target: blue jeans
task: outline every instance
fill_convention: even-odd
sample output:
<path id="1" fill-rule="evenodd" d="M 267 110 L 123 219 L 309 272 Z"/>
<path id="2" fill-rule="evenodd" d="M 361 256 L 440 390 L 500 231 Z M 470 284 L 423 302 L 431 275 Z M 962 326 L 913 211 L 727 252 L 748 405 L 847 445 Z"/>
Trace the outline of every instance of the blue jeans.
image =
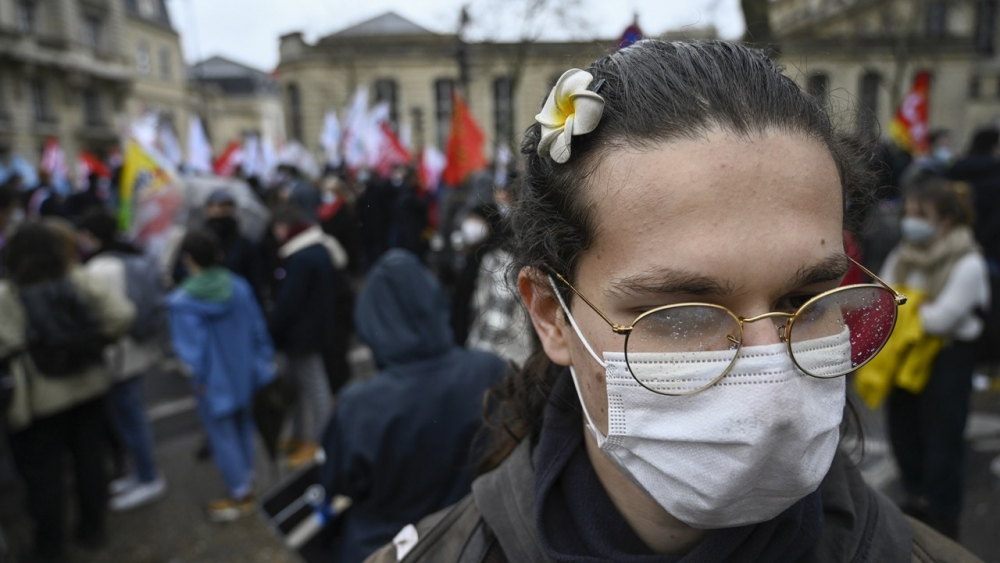
<path id="1" fill-rule="evenodd" d="M 212 415 L 208 402 L 202 397 L 198 398 L 198 410 L 206 431 L 215 463 L 221 474 L 231 497 L 238 500 L 244 498 L 251 492 L 254 476 L 255 444 L 255 427 L 253 421 L 252 408 L 248 406 L 231 414 L 219 417 Z"/>
<path id="2" fill-rule="evenodd" d="M 109 394 L 112 418 L 122 440 L 133 457 L 134 469 L 138 480 L 142 483 L 154 482 L 158 474 L 154 458 L 152 433 L 145 409 L 141 375 L 113 384 Z"/>

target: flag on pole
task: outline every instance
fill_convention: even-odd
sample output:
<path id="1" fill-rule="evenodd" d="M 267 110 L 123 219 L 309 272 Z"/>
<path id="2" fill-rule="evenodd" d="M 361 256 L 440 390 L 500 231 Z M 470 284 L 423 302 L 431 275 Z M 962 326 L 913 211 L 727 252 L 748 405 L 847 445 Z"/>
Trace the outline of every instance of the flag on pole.
<path id="1" fill-rule="evenodd" d="M 250 134 L 245 137 L 243 142 L 242 169 L 247 178 L 255 176 L 261 178 L 266 174 L 267 170 L 265 169 L 260 138 L 258 134 Z"/>
<path id="2" fill-rule="evenodd" d="M 926 154 L 929 149 L 928 129 L 928 98 L 930 79 L 930 71 L 923 70 L 916 74 L 912 88 L 902 101 L 894 118 L 890 124 L 889 131 L 890 136 L 898 146 L 912 154 Z"/>
<path id="3" fill-rule="evenodd" d="M 183 161 L 183 153 L 179 142 L 174 132 L 172 125 L 167 121 L 160 121 L 157 130 L 156 146 L 160 153 L 175 167 L 179 167 Z"/>
<path id="4" fill-rule="evenodd" d="M 216 175 L 226 177 L 230 177 L 234 175 L 237 169 L 243 162 L 243 157 L 242 144 L 238 141 L 231 141 L 223 153 L 213 162 L 213 170 Z"/>
<path id="5" fill-rule="evenodd" d="M 344 120 L 344 130 L 342 142 L 342 154 L 347 167 L 355 171 L 367 164 L 367 153 L 365 147 L 365 137 L 369 122 L 368 115 L 368 91 L 366 87 L 360 86 L 355 93 Z"/>
<path id="6" fill-rule="evenodd" d="M 320 145 L 325 153 L 325 163 L 333 167 L 339 167 L 342 161 L 340 153 L 341 133 L 340 124 L 335 111 L 328 111 L 324 120 L 324 125 L 319 138 Z"/>
<path id="7" fill-rule="evenodd" d="M 375 167 L 376 173 L 383 177 L 389 177 L 393 167 L 410 163 L 412 157 L 408 150 L 404 147 L 400 139 L 386 122 L 381 122 L 380 127 L 381 131 L 380 154 L 378 162 Z"/>
<path id="8" fill-rule="evenodd" d="M 383 151 L 383 145 L 386 141 L 383 132 L 382 124 L 389 122 L 390 108 L 388 102 L 382 102 L 375 105 L 371 110 L 368 115 L 363 137 L 363 144 L 366 155 L 366 163 L 368 167 L 374 169 L 378 167 L 380 163 Z"/>
<path id="9" fill-rule="evenodd" d="M 618 49 L 624 49 L 643 39 L 643 33 L 638 24 L 639 15 L 636 13 L 632 24 L 627 27 L 623 32 L 618 42 Z"/>
<path id="10" fill-rule="evenodd" d="M 497 149 L 497 153 L 494 163 L 494 186 L 501 187 L 506 186 L 509 172 L 509 166 L 512 159 L 512 155 L 509 147 L 505 144 L 501 144 Z"/>
<path id="11" fill-rule="evenodd" d="M 86 151 L 82 151 L 78 157 L 78 169 L 81 170 L 84 179 L 91 174 L 95 174 L 101 178 L 111 178 L 111 171 L 103 162 L 94 155 Z"/>
<path id="12" fill-rule="evenodd" d="M 188 135 L 188 149 L 187 162 L 189 169 L 193 172 L 200 174 L 210 174 L 212 170 L 211 148 L 201 120 L 198 116 L 192 115 L 190 121 Z"/>
<path id="13" fill-rule="evenodd" d="M 61 193 L 67 193 L 69 190 L 68 177 L 68 166 L 66 156 L 57 139 L 53 137 L 49 137 L 45 143 L 39 167 L 48 174 L 51 186 Z"/>
<path id="14" fill-rule="evenodd" d="M 457 187 L 472 173 L 483 169 L 487 164 L 482 148 L 484 140 L 484 134 L 476 122 L 465 101 L 458 91 L 453 91 L 453 111 L 451 129 L 446 151 L 447 157 L 447 163 L 442 176 L 445 183 L 453 187 Z"/>
<path id="15" fill-rule="evenodd" d="M 120 230 L 128 233 L 136 240 L 145 241 L 150 237 L 166 230 L 173 221 L 173 215 L 180 206 L 180 194 L 167 188 L 175 186 L 175 179 L 160 162 L 134 139 L 127 139 L 119 189 L 120 195 L 118 218 Z"/>
<path id="16" fill-rule="evenodd" d="M 426 145 L 421 156 L 418 171 L 418 175 L 420 182 L 424 189 L 432 193 L 436 193 L 440 184 L 442 174 L 447 162 L 445 155 L 433 145 Z"/>

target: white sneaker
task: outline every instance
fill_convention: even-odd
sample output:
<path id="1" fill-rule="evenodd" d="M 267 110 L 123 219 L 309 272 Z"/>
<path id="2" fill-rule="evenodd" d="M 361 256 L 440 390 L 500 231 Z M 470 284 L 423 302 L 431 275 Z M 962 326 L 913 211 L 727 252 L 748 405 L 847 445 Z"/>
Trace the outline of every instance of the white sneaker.
<path id="1" fill-rule="evenodd" d="M 138 483 L 132 488 L 112 498 L 110 502 L 110 509 L 116 511 L 124 511 L 133 509 L 150 503 L 162 497 L 166 494 L 167 488 L 165 480 L 161 475 L 153 481 L 148 483 Z"/>
<path id="2" fill-rule="evenodd" d="M 117 496 L 133 488 L 138 484 L 138 480 L 135 474 L 129 474 L 111 481 L 108 488 L 109 492 L 112 496 Z"/>

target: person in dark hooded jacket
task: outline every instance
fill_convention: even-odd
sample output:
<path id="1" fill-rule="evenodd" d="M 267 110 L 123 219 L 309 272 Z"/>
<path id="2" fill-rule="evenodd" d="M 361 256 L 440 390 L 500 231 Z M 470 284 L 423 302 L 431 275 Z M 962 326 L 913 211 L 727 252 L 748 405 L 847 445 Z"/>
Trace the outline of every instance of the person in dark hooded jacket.
<path id="1" fill-rule="evenodd" d="M 341 494 L 351 497 L 354 505 L 344 514 L 338 562 L 346 563 L 360 562 L 408 524 L 458 501 L 469 492 L 473 476 L 473 442 L 481 421 L 484 392 L 504 374 L 507 364 L 493 353 L 464 350 L 454 344 L 449 323 L 449 306 L 443 289 L 412 253 L 398 249 L 389 251 L 375 265 L 356 305 L 355 316 L 358 334 L 371 347 L 381 371 L 371 379 L 346 387 L 328 426 L 323 443 L 327 458 L 321 472 L 328 495 Z"/>
<path id="2" fill-rule="evenodd" d="M 1000 132 L 995 128 L 985 128 L 975 133 L 968 155 L 957 162 L 948 170 L 947 178 L 968 183 L 973 186 L 977 217 L 975 230 L 976 238 L 982 247 L 984 254 L 988 261 L 995 265 L 1000 264 L 1000 161 L 997 151 L 1000 146 Z"/>

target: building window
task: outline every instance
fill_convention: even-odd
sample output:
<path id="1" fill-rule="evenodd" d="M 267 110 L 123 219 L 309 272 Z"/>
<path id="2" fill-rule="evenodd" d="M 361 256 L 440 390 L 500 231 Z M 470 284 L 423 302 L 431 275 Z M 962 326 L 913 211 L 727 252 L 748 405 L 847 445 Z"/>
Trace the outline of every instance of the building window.
<path id="1" fill-rule="evenodd" d="M 975 43 L 976 51 L 981 54 L 993 55 L 994 50 L 994 37 L 996 25 L 997 11 L 997 0 L 980 0 L 977 6 L 977 13 Z"/>
<path id="2" fill-rule="evenodd" d="M 436 138 L 438 147 L 445 147 L 450 133 L 451 122 L 453 107 L 453 100 L 452 96 L 455 88 L 455 80 L 451 79 L 439 79 L 434 83 L 435 95 L 435 110 Z"/>
<path id="3" fill-rule="evenodd" d="M 389 105 L 389 119 L 394 124 L 398 124 L 398 111 L 397 104 L 398 100 L 397 91 L 397 83 L 391 79 L 381 79 L 376 80 L 374 89 L 375 93 L 375 103 L 387 102 Z"/>
<path id="4" fill-rule="evenodd" d="M 296 83 L 288 84 L 287 91 L 289 114 L 289 120 L 292 138 L 301 142 L 304 138 L 300 88 Z"/>
<path id="5" fill-rule="evenodd" d="M 47 87 L 44 81 L 40 79 L 33 79 L 30 84 L 31 96 L 34 114 L 36 121 L 50 121 L 51 117 L 49 100 Z"/>
<path id="6" fill-rule="evenodd" d="M 97 15 L 86 15 L 83 20 L 83 41 L 85 45 L 95 53 L 99 52 L 101 48 L 102 26 L 102 21 Z"/>
<path id="7" fill-rule="evenodd" d="M 34 0 L 22 0 L 18 5 L 18 30 L 24 33 L 32 34 L 37 32 L 37 8 Z"/>
<path id="8" fill-rule="evenodd" d="M 511 145 L 513 139 L 514 103 L 513 80 L 509 77 L 499 77 L 494 80 L 494 109 L 495 131 L 495 146 Z"/>
<path id="9" fill-rule="evenodd" d="M 151 72 L 151 61 L 150 46 L 144 41 L 140 41 L 136 49 L 136 69 L 140 76 L 148 76 Z"/>
<path id="10" fill-rule="evenodd" d="M 172 63 L 171 54 L 168 48 L 161 48 L 159 54 L 159 72 L 161 80 L 167 82 L 172 79 Z"/>
<path id="11" fill-rule="evenodd" d="M 878 109 L 879 93 L 882 77 L 877 73 L 872 71 L 868 71 L 861 77 L 860 86 L 858 121 L 858 128 L 860 133 L 875 137 L 878 132 Z"/>
<path id="12" fill-rule="evenodd" d="M 926 15 L 927 34 L 929 38 L 944 38 L 947 34 L 947 3 L 943 1 L 938 0 L 928 2 Z"/>
<path id="13" fill-rule="evenodd" d="M 829 77 L 824 73 L 814 73 L 808 76 L 807 90 L 810 95 L 825 106 L 829 103 Z"/>
<path id="14" fill-rule="evenodd" d="M 93 88 L 88 88 L 83 91 L 83 101 L 85 124 L 92 126 L 103 125 L 103 117 L 101 107 L 99 92 Z"/>
<path id="15" fill-rule="evenodd" d="M 968 95 L 970 99 L 976 99 L 980 97 L 981 93 L 981 80 L 979 76 L 972 76 L 969 82 Z"/>

